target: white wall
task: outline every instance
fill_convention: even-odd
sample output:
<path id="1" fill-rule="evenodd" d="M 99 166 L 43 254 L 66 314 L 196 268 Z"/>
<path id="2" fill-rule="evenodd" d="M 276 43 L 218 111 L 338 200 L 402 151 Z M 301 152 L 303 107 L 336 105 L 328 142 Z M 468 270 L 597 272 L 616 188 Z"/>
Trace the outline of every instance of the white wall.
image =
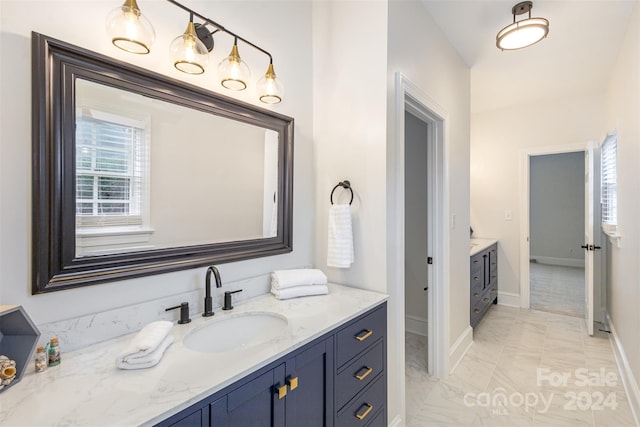
<path id="1" fill-rule="evenodd" d="M 471 118 L 471 225 L 474 230 L 474 237 L 491 237 L 499 240 L 499 291 L 519 295 L 519 260 L 520 200 L 519 179 L 520 155 L 522 150 L 540 147 L 570 145 L 602 140 L 604 129 L 604 93 L 591 93 L 578 97 L 549 100 L 544 102 L 511 107 L 507 109 L 474 113 Z M 509 221 L 504 220 L 504 210 L 511 210 L 513 219 Z"/>
<path id="2" fill-rule="evenodd" d="M 427 318 L 427 293 L 423 290 L 427 285 L 427 267 L 425 261 L 427 254 L 427 151 L 428 125 L 410 113 L 405 113 L 405 204 L 406 208 L 405 213 L 405 314 L 426 322 Z"/>
<path id="3" fill-rule="evenodd" d="M 103 54 L 267 108 L 257 100 L 251 88 L 241 93 L 226 91 L 216 82 L 215 69 L 218 62 L 227 55 L 233 40 L 225 35 L 216 36 L 216 47 L 207 72 L 201 76 L 189 76 L 173 69 L 169 58 L 168 47 L 172 39 L 184 31 L 189 16 L 165 1 L 146 1 L 140 6 L 155 26 L 157 39 L 150 55 L 143 56 L 128 54 L 112 46 L 105 33 L 104 26 L 106 14 L 120 3 L 111 1 L 17 1 L 3 0 L 0 4 L 1 97 L 0 138 L 0 202 L 2 209 L 0 224 L 0 304 L 22 304 L 37 324 L 61 320 L 204 288 L 204 268 L 34 296 L 30 296 L 31 240 L 31 129 L 30 31 L 36 31 Z M 283 103 L 270 108 L 295 118 L 294 210 L 293 253 L 272 257 L 221 265 L 220 270 L 224 283 L 265 274 L 274 269 L 307 266 L 312 264 L 315 219 L 314 172 L 312 165 L 312 80 L 311 53 L 311 4 L 307 2 L 192 1 L 189 5 L 272 52 L 276 71 L 285 84 L 286 96 Z M 257 80 L 266 70 L 268 62 L 265 56 L 241 45 L 239 52 L 252 69 L 252 79 Z"/>
<path id="4" fill-rule="evenodd" d="M 574 152 L 535 156 L 530 157 L 530 258 L 543 262 L 554 262 L 560 265 L 579 266 L 580 262 L 584 265 L 584 251 L 580 246 L 584 244 L 584 226 L 585 188 L 584 182 L 585 152 Z"/>
<path id="5" fill-rule="evenodd" d="M 314 119 L 314 167 L 317 179 L 315 188 L 317 221 L 315 227 L 317 234 L 315 264 L 326 272 L 331 282 L 387 293 L 386 173 L 386 142 L 387 20 L 387 1 L 352 1 L 330 0 L 313 2 Z M 355 195 L 352 206 L 355 261 L 349 269 L 328 268 L 326 264 L 329 197 L 333 187 L 341 180 L 350 180 Z M 394 419 L 398 411 L 396 384 L 398 377 L 395 363 L 389 350 L 388 369 L 389 420 Z M 339 188 L 334 195 L 334 202 L 345 203 L 349 202 L 350 193 Z M 394 348 L 394 336 L 389 336 L 388 349 Z M 388 320 L 395 316 L 390 310 Z"/>
<path id="6" fill-rule="evenodd" d="M 450 229 L 449 255 L 450 259 L 449 280 L 450 291 L 449 308 L 450 312 L 449 339 L 452 345 L 469 326 L 469 272 L 468 268 L 469 228 L 469 157 L 470 73 L 468 68 L 419 1 L 394 1 L 389 2 L 389 46 L 387 86 L 388 106 L 389 164 L 396 164 L 393 156 L 395 120 L 394 101 L 394 73 L 400 71 L 424 93 L 436 101 L 448 112 L 450 132 L 447 143 L 448 168 L 446 172 L 449 185 L 449 214 L 455 216 L 455 228 Z"/>
<path id="7" fill-rule="evenodd" d="M 636 383 L 640 383 L 640 335 L 637 328 L 640 323 L 640 269 L 640 199 L 637 192 L 640 187 L 640 123 L 638 119 L 640 115 L 640 3 L 637 2 L 611 77 L 607 100 L 607 114 L 606 131 L 617 131 L 618 137 L 618 220 L 622 237 L 620 247 L 608 245 L 610 264 L 607 280 L 607 292 L 608 310 L 630 363 Z"/>

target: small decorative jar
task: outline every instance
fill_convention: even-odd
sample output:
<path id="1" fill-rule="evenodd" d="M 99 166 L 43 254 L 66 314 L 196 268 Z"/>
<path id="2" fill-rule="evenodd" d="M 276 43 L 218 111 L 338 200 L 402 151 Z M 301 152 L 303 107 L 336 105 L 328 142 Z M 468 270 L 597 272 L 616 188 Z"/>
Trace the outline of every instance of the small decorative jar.
<path id="1" fill-rule="evenodd" d="M 49 344 L 48 361 L 48 367 L 60 365 L 61 360 L 60 350 L 59 348 L 58 337 L 52 337 Z"/>
<path id="2" fill-rule="evenodd" d="M 44 346 L 38 346 L 36 350 L 35 359 L 35 372 L 43 372 L 47 369 L 48 363 L 48 355 L 45 350 Z"/>

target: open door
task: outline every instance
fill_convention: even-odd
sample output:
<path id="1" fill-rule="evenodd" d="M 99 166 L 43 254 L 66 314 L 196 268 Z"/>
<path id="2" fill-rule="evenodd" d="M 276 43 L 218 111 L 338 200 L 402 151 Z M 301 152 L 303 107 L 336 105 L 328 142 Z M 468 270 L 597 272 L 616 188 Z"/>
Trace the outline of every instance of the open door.
<path id="1" fill-rule="evenodd" d="M 595 245 L 594 241 L 595 213 L 594 207 L 595 207 L 594 195 L 596 194 L 595 189 L 595 148 L 593 143 L 589 143 L 588 149 L 585 152 L 585 243 L 582 247 L 585 251 L 585 320 L 588 334 L 592 336 L 594 332 L 594 282 L 595 272 L 594 251 L 601 248 Z"/>

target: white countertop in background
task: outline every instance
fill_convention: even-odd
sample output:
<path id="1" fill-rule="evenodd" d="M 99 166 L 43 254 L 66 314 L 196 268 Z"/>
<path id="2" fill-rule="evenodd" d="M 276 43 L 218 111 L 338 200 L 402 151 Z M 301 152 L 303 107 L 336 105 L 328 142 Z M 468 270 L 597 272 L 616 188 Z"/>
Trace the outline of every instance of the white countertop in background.
<path id="1" fill-rule="evenodd" d="M 486 249 L 493 244 L 497 243 L 497 239 L 485 238 L 471 238 L 470 243 L 470 257 Z"/>
<path id="2" fill-rule="evenodd" d="M 217 311 L 212 318 L 192 317 L 192 322 L 186 325 L 175 325 L 172 330 L 175 340 L 159 364 L 152 368 L 140 370 L 120 370 L 115 367 L 115 358 L 136 334 L 132 334 L 75 351 L 62 354 L 62 363 L 42 373 L 35 373 L 32 362 L 19 383 L 0 394 L 0 425 L 10 427 L 57 425 L 76 426 L 152 425 L 165 419 L 286 354 L 387 300 L 387 295 L 336 285 L 330 285 L 330 295 L 316 296 L 280 301 L 268 294 L 253 298 L 236 306 L 232 312 Z M 225 353 L 201 353 L 190 350 L 183 345 L 183 339 L 188 332 L 208 323 L 246 312 L 267 312 L 280 314 L 288 319 L 286 333 L 271 342 L 240 351 Z"/>

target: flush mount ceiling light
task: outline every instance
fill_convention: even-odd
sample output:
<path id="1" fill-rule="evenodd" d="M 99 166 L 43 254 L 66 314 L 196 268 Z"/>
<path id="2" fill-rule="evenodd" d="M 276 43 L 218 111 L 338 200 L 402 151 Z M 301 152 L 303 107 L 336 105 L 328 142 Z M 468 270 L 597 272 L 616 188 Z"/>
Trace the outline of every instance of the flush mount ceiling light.
<path id="1" fill-rule="evenodd" d="M 502 50 L 511 50 L 520 49 L 529 46 L 538 42 L 547 36 L 549 31 L 549 21 L 544 18 L 531 18 L 531 10 L 533 6 L 532 1 L 523 1 L 512 7 L 513 23 L 505 27 L 499 31 L 496 37 L 496 46 Z M 520 15 L 528 13 L 529 17 L 516 22 L 516 15 Z"/>
<path id="2" fill-rule="evenodd" d="M 166 1 L 189 13 L 189 21 L 185 32 L 173 40 L 170 46 L 170 54 L 176 69 L 189 74 L 204 74 L 208 59 L 208 53 L 212 51 L 214 46 L 213 34 L 220 32 L 234 36 L 234 43 L 230 54 L 219 64 L 218 71 L 221 84 L 226 88 L 234 90 L 243 90 L 247 87 L 250 74 L 249 66 L 239 57 L 238 40 L 268 56 L 269 64 L 267 71 L 257 83 L 257 94 L 261 102 L 272 104 L 281 103 L 284 91 L 282 83 L 277 79 L 274 71 L 272 54 L 212 20 L 173 0 Z M 135 0 L 125 0 L 124 4 L 110 13 L 107 19 L 107 30 L 115 46 L 132 53 L 145 54 L 150 52 L 150 47 L 156 36 L 151 24 L 142 14 Z M 203 23 L 194 23 L 194 17 L 198 18 Z"/>

